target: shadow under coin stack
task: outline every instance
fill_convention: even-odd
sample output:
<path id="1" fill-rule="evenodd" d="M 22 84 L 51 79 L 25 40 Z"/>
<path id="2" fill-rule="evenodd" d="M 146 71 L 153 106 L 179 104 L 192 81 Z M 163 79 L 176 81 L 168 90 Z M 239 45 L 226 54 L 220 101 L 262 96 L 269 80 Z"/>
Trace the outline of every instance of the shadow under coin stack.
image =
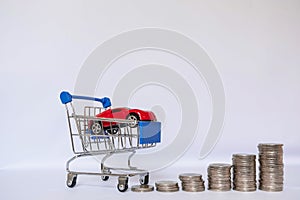
<path id="1" fill-rule="evenodd" d="M 219 191 L 227 191 L 231 190 L 231 166 L 230 164 L 218 163 L 214 163 L 209 165 L 207 170 L 208 174 L 208 190 Z"/>
<path id="2" fill-rule="evenodd" d="M 175 181 L 158 181 L 155 183 L 156 189 L 157 191 L 162 192 L 175 192 L 179 191 L 179 187 L 177 182 Z"/>
<path id="3" fill-rule="evenodd" d="M 192 192 L 201 192 L 205 190 L 204 182 L 201 174 L 191 173 L 184 173 L 179 175 L 179 178 L 182 182 L 182 189 L 183 191 Z"/>
<path id="4" fill-rule="evenodd" d="M 271 144 L 260 144 L 258 145 L 259 153 L 259 161 L 260 165 L 259 170 L 260 168 L 259 179 L 259 189 L 265 191 L 269 191 L 273 192 L 278 191 L 282 191 L 283 189 L 284 170 L 283 157 L 283 144 L 275 144 L 269 143 Z"/>
<path id="5" fill-rule="evenodd" d="M 256 191 L 256 155 L 250 154 L 233 154 L 232 160 L 233 164 L 233 189 L 237 191 L 248 192 L 252 191 Z"/>

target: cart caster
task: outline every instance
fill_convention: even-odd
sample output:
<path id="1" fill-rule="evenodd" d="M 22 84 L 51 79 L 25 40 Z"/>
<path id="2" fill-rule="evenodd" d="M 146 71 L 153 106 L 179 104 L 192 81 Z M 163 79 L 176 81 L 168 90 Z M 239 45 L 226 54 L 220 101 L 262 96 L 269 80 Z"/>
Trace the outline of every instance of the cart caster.
<path id="1" fill-rule="evenodd" d="M 110 169 L 103 166 L 102 165 L 102 170 L 101 170 L 104 175 L 101 176 L 101 178 L 103 181 L 107 181 L 109 178 L 109 176 L 105 174 L 111 174 L 111 173 Z"/>
<path id="2" fill-rule="evenodd" d="M 128 188 L 128 184 L 124 185 L 122 184 L 118 184 L 117 187 L 120 192 L 125 192 Z"/>
<path id="3" fill-rule="evenodd" d="M 147 175 L 141 175 L 139 181 L 141 185 L 147 185 L 149 182 L 149 173 L 145 174 Z"/>
<path id="4" fill-rule="evenodd" d="M 68 187 L 73 188 L 76 184 L 77 178 L 77 174 L 69 173 L 67 175 L 67 179 L 66 183 Z"/>
<path id="5" fill-rule="evenodd" d="M 119 177 L 118 179 L 118 183 L 117 188 L 120 192 L 125 192 L 128 188 L 128 177 Z"/>
<path id="6" fill-rule="evenodd" d="M 101 178 L 103 181 L 107 181 L 109 178 L 109 176 L 101 176 Z"/>

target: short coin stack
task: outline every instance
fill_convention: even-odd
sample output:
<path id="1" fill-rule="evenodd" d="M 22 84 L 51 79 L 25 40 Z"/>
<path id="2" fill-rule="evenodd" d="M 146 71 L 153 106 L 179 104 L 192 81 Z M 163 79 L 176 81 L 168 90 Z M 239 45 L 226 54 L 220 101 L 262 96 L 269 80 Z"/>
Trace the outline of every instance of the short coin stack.
<path id="1" fill-rule="evenodd" d="M 134 192 L 150 192 L 154 190 L 154 187 L 151 185 L 135 185 L 131 187 L 131 190 Z"/>
<path id="2" fill-rule="evenodd" d="M 229 164 L 219 163 L 209 164 L 207 171 L 208 173 L 208 190 L 221 191 L 227 191 L 231 190 L 231 165 Z"/>
<path id="3" fill-rule="evenodd" d="M 179 191 L 179 187 L 177 182 L 175 181 L 158 181 L 155 183 L 156 189 L 157 191 L 162 192 L 174 192 Z"/>
<path id="4" fill-rule="evenodd" d="M 182 189 L 183 191 L 192 192 L 201 192 L 205 190 L 204 182 L 201 174 L 193 173 L 184 173 L 179 175 L 179 178 L 182 182 Z"/>
<path id="5" fill-rule="evenodd" d="M 233 164 L 233 189 L 239 191 L 249 192 L 252 191 L 256 191 L 256 155 L 250 154 L 233 154 L 232 160 Z"/>
<path id="6" fill-rule="evenodd" d="M 273 192 L 278 191 L 282 191 L 283 189 L 284 170 L 283 157 L 283 144 L 264 143 L 266 144 L 260 144 L 258 145 L 259 153 L 259 161 L 260 165 L 259 170 L 260 168 L 259 179 L 259 189 L 265 191 L 271 191 Z"/>

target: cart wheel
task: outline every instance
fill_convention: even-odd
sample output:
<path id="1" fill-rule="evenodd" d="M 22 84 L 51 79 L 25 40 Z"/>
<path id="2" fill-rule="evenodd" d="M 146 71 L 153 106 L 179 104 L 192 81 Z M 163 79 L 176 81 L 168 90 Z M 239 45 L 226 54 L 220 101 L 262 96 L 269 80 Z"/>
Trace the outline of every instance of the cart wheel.
<path id="1" fill-rule="evenodd" d="M 128 188 L 128 177 L 124 176 L 120 176 L 118 179 L 118 183 L 117 188 L 120 192 L 125 192 Z"/>
<path id="2" fill-rule="evenodd" d="M 107 181 L 109 178 L 109 176 L 101 176 L 101 178 L 103 181 Z"/>
<path id="3" fill-rule="evenodd" d="M 140 177 L 139 181 L 141 185 L 147 185 L 149 182 L 149 173 L 145 174 L 147 175 L 141 176 Z"/>
<path id="4" fill-rule="evenodd" d="M 76 174 L 68 173 L 67 178 L 67 179 L 66 183 L 68 187 L 72 188 L 76 185 L 77 179 L 77 175 Z"/>
<path id="5" fill-rule="evenodd" d="M 100 123 L 98 122 L 93 122 L 93 124 L 91 126 L 92 134 L 97 135 L 99 135 L 102 131 L 102 127 Z"/>
<path id="6" fill-rule="evenodd" d="M 140 119 L 138 115 L 134 113 L 130 113 L 127 118 L 127 120 L 131 120 L 135 122 L 133 122 L 128 124 L 129 126 L 129 127 L 133 128 L 137 127 L 138 123 L 138 122 Z"/>
<path id="7" fill-rule="evenodd" d="M 117 188 L 120 192 L 125 192 L 128 188 L 128 184 L 119 184 L 118 183 Z"/>

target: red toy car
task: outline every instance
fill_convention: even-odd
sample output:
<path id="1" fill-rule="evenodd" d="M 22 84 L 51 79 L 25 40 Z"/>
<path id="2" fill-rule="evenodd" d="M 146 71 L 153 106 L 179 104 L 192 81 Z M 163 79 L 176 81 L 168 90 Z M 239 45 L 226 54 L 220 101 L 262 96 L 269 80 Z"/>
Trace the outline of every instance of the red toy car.
<path id="1" fill-rule="evenodd" d="M 124 120 L 125 119 L 134 121 L 132 123 L 122 124 L 116 122 L 102 121 L 92 121 L 89 123 L 89 127 L 93 134 L 97 135 L 101 133 L 102 130 L 110 134 L 114 134 L 118 132 L 119 128 L 120 127 L 129 125 L 128 126 L 132 128 L 136 127 L 138 125 L 138 121 L 155 121 L 157 120 L 155 114 L 151 111 L 146 111 L 138 109 L 132 109 L 125 107 L 120 107 L 122 108 L 118 108 L 108 109 L 96 115 L 96 117 L 103 118 L 116 119 L 120 119 Z"/>

